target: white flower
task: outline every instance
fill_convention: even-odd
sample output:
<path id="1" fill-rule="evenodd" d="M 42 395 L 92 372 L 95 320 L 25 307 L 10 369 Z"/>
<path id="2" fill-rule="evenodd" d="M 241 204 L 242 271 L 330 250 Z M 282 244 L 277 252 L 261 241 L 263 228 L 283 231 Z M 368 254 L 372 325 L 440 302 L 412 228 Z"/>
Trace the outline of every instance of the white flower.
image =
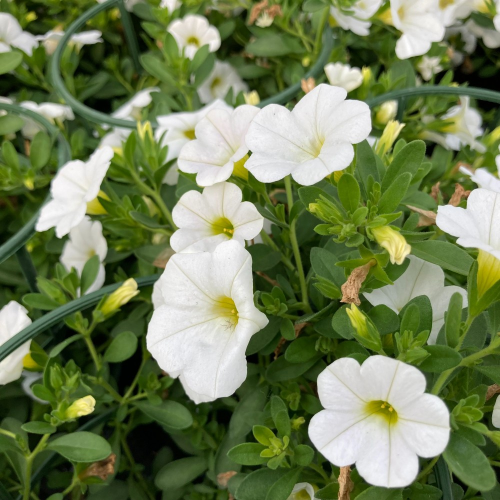
<path id="1" fill-rule="evenodd" d="M 391 100 L 383 103 L 380 108 L 376 113 L 375 118 L 376 122 L 382 125 L 387 125 L 391 121 L 395 119 L 398 111 L 398 100 Z"/>
<path id="2" fill-rule="evenodd" d="M 325 73 L 330 84 L 336 86 L 343 88 L 348 92 L 356 89 L 362 85 L 363 81 L 363 76 L 361 70 L 356 67 L 352 67 L 347 64 L 338 63 L 329 63 L 324 68 Z"/>
<path id="3" fill-rule="evenodd" d="M 445 141 L 448 147 L 458 152 L 463 145 L 468 145 L 479 152 L 483 152 L 486 150 L 485 146 L 476 140 L 477 137 L 482 136 L 483 132 L 482 125 L 482 118 L 479 112 L 475 109 L 470 107 L 470 98 L 467 96 L 460 96 L 460 104 L 449 109 L 447 113 L 440 118 L 444 121 L 450 121 L 449 125 L 445 126 L 442 130 L 447 133 Z"/>
<path id="4" fill-rule="evenodd" d="M 197 173 L 196 181 L 201 186 L 209 186 L 227 180 L 236 168 L 240 168 L 245 161 L 248 153 L 248 148 L 245 143 L 245 136 L 251 121 L 259 112 L 258 108 L 247 105 L 242 105 L 231 111 L 227 109 L 213 109 L 195 126 L 195 135 L 196 139 L 189 142 L 182 147 L 178 160 L 178 165 L 180 170 L 187 173 Z"/>
<path id="5" fill-rule="evenodd" d="M 474 9 L 473 2 L 470 0 L 437 0 L 437 10 L 436 12 L 438 17 L 445 27 L 449 27 L 455 24 L 456 20 L 467 18 Z"/>
<path id="6" fill-rule="evenodd" d="M 359 0 L 349 7 L 349 14 L 333 6 L 330 7 L 330 15 L 333 17 L 337 24 L 345 30 L 349 30 L 360 36 L 365 36 L 369 35 L 369 29 L 372 23 L 368 20 L 378 11 L 382 3 L 382 0 Z"/>
<path id="7" fill-rule="evenodd" d="M 138 92 L 129 100 L 112 113 L 112 116 L 119 119 L 140 121 L 143 108 L 147 107 L 152 101 L 151 93 L 159 91 L 161 89 L 155 87 L 142 90 Z"/>
<path id="8" fill-rule="evenodd" d="M 441 57 L 431 57 L 423 56 L 419 63 L 417 64 L 417 68 L 421 75 L 424 80 L 429 81 L 433 75 L 437 74 L 443 70 L 443 68 L 441 65 Z"/>
<path id="9" fill-rule="evenodd" d="M 0 310 L 0 345 L 5 343 L 18 333 L 31 324 L 31 320 L 28 316 L 25 308 L 15 301 L 11 301 Z M 31 340 L 22 345 L 0 362 L 0 385 L 4 385 L 20 378 L 23 368 L 23 358 L 29 353 Z"/>
<path id="10" fill-rule="evenodd" d="M 213 71 L 198 89 L 198 94 L 201 102 L 206 104 L 218 98 L 224 98 L 231 88 L 235 97 L 240 92 L 244 92 L 248 91 L 248 87 L 246 84 L 240 77 L 234 68 L 227 62 L 216 61 Z"/>
<path id="11" fill-rule="evenodd" d="M 45 102 L 45 103 L 38 104 L 32 101 L 25 101 L 20 103 L 20 106 L 40 114 L 52 123 L 61 123 L 66 120 L 74 120 L 74 115 L 72 110 L 69 106 L 56 103 Z M 34 121 L 28 118 L 25 118 L 25 124 L 22 129 L 23 136 L 31 140 L 43 127 Z"/>
<path id="12" fill-rule="evenodd" d="M 496 399 L 492 415 L 492 425 L 497 428 L 500 428 L 500 396 Z"/>
<path id="13" fill-rule="evenodd" d="M 260 233 L 263 227 L 263 218 L 252 203 L 247 201 L 242 202 L 242 190 L 234 184 L 225 182 L 205 188 L 202 194 L 194 190 L 186 193 L 181 197 L 171 213 L 175 223 L 179 228 L 171 237 L 170 242 L 171 248 L 177 252 L 191 253 L 203 251 L 213 251 L 220 243 L 232 239 L 244 246 L 246 240 L 251 240 Z"/>
<path id="14" fill-rule="evenodd" d="M 395 27 L 403 33 L 396 45 L 396 55 L 401 59 L 406 59 L 412 57 L 426 54 L 431 47 L 431 43 L 443 40 L 445 30 L 444 26 L 436 14 L 434 0 L 391 0 L 390 3 L 392 22 Z"/>
<path id="15" fill-rule="evenodd" d="M 179 376 L 188 396 L 196 403 L 205 402 L 232 395 L 246 378 L 247 368 L 245 353 L 250 337 L 268 324 L 266 316 L 254 307 L 251 255 L 236 241 L 227 241 L 219 245 L 212 253 L 176 254 L 171 257 L 159 281 L 159 291 L 155 299 L 157 305 L 148 328 L 147 347 L 162 369 L 174 378 Z"/>
<path id="16" fill-rule="evenodd" d="M 268 183 L 277 181 L 290 174 L 299 184 L 306 185 L 315 184 L 333 172 L 345 169 L 351 162 L 354 156 L 353 144 L 357 144 L 368 137 L 371 129 L 370 110 L 365 103 L 353 100 L 345 100 L 347 92 L 340 88 L 321 84 L 301 99 L 291 112 L 283 106 L 272 104 L 264 107 L 251 124 L 246 137 L 246 143 L 252 154 L 245 166 L 259 181 Z"/>
<path id="17" fill-rule="evenodd" d="M 97 43 L 101 43 L 104 41 L 101 37 L 102 33 L 97 30 L 92 30 L 83 32 L 72 35 L 71 40 L 72 43 L 79 51 L 83 45 L 92 45 Z M 45 48 L 47 54 L 52 55 L 57 47 L 61 38 L 65 35 L 64 31 L 59 31 L 50 30 L 46 34 L 36 36 L 37 40 L 42 42 Z"/>
<path id="18" fill-rule="evenodd" d="M 406 304 L 416 297 L 421 296 L 428 296 L 432 306 L 432 328 L 429 339 L 429 344 L 434 344 L 440 329 L 444 323 L 444 315 L 447 310 L 451 296 L 457 292 L 462 295 L 464 308 L 467 306 L 467 291 L 457 286 L 444 286 L 445 278 L 443 270 L 438 266 L 413 256 L 408 256 L 410 264 L 404 273 L 391 285 L 384 286 L 369 293 L 363 293 L 364 297 L 374 306 L 384 304 L 398 314 Z"/>
<path id="19" fill-rule="evenodd" d="M 112 148 L 121 149 L 122 147 L 122 143 L 126 141 L 133 129 L 127 129 L 118 127 L 113 129 L 100 140 L 99 147 L 108 146 Z"/>
<path id="20" fill-rule="evenodd" d="M 496 29 L 492 29 L 486 28 L 477 24 L 472 20 L 467 21 L 466 26 L 470 33 L 471 33 L 478 38 L 481 38 L 486 47 L 493 49 L 500 47 L 500 33 Z"/>
<path id="21" fill-rule="evenodd" d="M 178 0 L 161 0 L 159 7 L 166 8 L 170 14 L 173 12 L 183 4 Z"/>
<path id="22" fill-rule="evenodd" d="M 481 188 L 483 188 L 500 193 L 500 179 L 492 174 L 485 168 L 479 168 L 474 171 L 472 171 L 465 167 L 461 166 L 459 169 L 461 173 L 469 176 L 473 182 L 474 182 Z M 500 174 L 500 166 L 498 169 Z"/>
<path id="23" fill-rule="evenodd" d="M 93 284 L 87 289 L 86 293 L 90 293 L 101 288 L 105 280 L 105 270 L 103 262 L 107 254 L 108 246 L 102 232 L 102 224 L 98 221 L 92 222 L 89 217 L 85 216 L 83 220 L 77 226 L 72 228 L 69 233 L 69 239 L 64 245 L 60 259 L 61 262 L 68 271 L 75 268 L 80 276 L 87 261 L 95 255 L 98 255 L 101 264 L 99 268 L 98 274 Z"/>
<path id="24" fill-rule="evenodd" d="M 417 368 L 388 357 L 375 355 L 368 358 L 361 366 L 353 358 L 340 358 L 330 365 L 318 376 L 318 390 L 320 401 L 326 409 L 318 413 L 312 418 L 309 428 L 309 437 L 320 453 L 332 463 L 339 467 L 355 464 L 361 477 L 370 484 L 390 488 L 406 487 L 414 481 L 419 469 L 418 457 L 429 458 L 442 454 L 448 442 L 450 430 L 448 409 L 439 397 L 425 393 L 426 379 Z"/>
<path id="25" fill-rule="evenodd" d="M 315 494 L 314 489 L 312 485 L 304 482 L 305 483 L 297 483 L 294 487 L 291 494 L 287 500 L 315 500 Z"/>
<path id="26" fill-rule="evenodd" d="M 456 35 L 460 35 L 463 46 L 462 50 L 467 54 L 471 54 L 475 51 L 477 44 L 477 39 L 475 35 L 469 30 L 467 24 L 461 24 L 446 29 L 446 38 L 447 40 L 456 36 Z M 455 67 L 463 63 L 464 59 L 464 54 L 460 51 L 453 47 L 453 51 L 451 57 L 451 61 Z"/>
<path id="27" fill-rule="evenodd" d="M 204 16 L 190 14 L 181 19 L 177 19 L 170 23 L 167 31 L 174 37 L 180 50 L 184 50 L 184 56 L 190 59 L 193 59 L 198 49 L 205 45 L 209 45 L 209 51 L 213 52 L 217 51 L 221 44 L 221 40 L 219 32 L 214 26 L 210 25 L 208 21 Z"/>
<path id="28" fill-rule="evenodd" d="M 97 197 L 103 180 L 110 165 L 111 160 L 114 154 L 110 147 L 106 146 L 95 151 L 86 163 L 79 160 L 74 160 L 67 163 L 59 170 L 51 184 L 51 191 L 52 199 L 43 207 L 35 229 L 40 232 L 52 227 L 56 227 L 56 235 L 59 239 L 69 233 L 71 229 L 79 225 L 84 218 L 88 203 L 92 201 Z"/>
<path id="29" fill-rule="evenodd" d="M 35 36 L 27 32 L 23 31 L 19 23 L 15 17 L 8 13 L 0 12 L 0 53 L 2 53 L 11 51 L 12 47 L 20 49 L 28 55 L 31 56 L 34 48 L 38 47 L 38 43 Z"/>
<path id="30" fill-rule="evenodd" d="M 213 109 L 223 109 L 232 110 L 233 108 L 220 99 L 218 99 L 197 111 L 191 112 L 178 112 L 167 115 L 157 117 L 158 126 L 155 132 L 155 137 L 157 141 L 161 141 L 162 146 L 168 146 L 168 151 L 166 161 L 170 161 L 178 157 L 183 146 L 195 138 L 195 129 L 197 124 Z M 178 178 L 178 172 L 177 165 L 173 165 L 166 174 L 164 181 L 170 185 L 176 185 Z"/>
<path id="31" fill-rule="evenodd" d="M 467 200 L 467 208 L 455 207 L 450 205 L 438 207 L 436 224 L 441 230 L 458 238 L 456 243 L 467 248 L 475 248 L 479 249 L 478 262 L 478 273 L 477 280 L 479 297 L 500 279 L 500 193 L 480 188 L 472 191 Z"/>

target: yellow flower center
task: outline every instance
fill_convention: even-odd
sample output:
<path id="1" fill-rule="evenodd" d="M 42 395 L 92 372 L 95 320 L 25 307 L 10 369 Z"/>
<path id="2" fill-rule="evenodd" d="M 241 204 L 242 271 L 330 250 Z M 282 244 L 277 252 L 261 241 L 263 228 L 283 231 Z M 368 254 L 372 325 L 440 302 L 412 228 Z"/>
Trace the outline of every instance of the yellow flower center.
<path id="1" fill-rule="evenodd" d="M 214 78 L 210 86 L 211 90 L 214 91 L 216 87 L 220 85 L 222 81 L 221 80 L 219 77 L 215 77 L 217 78 Z"/>
<path id="2" fill-rule="evenodd" d="M 440 0 L 439 3 L 439 8 L 443 10 L 447 8 L 449 6 L 454 4 L 455 2 L 455 0 Z"/>
<path id="3" fill-rule="evenodd" d="M 212 229 L 214 235 L 225 234 L 230 240 L 233 236 L 234 232 L 234 228 L 230 220 L 224 217 L 220 217 L 212 222 Z"/>
<path id="4" fill-rule="evenodd" d="M 200 46 L 200 42 L 198 38 L 194 36 L 192 36 L 188 38 L 187 43 L 191 45 L 194 45 L 198 47 Z"/>
<path id="5" fill-rule="evenodd" d="M 386 402 L 381 400 L 373 401 L 366 404 L 366 412 L 369 414 L 375 414 L 383 418 L 390 425 L 396 424 L 398 419 L 398 415 L 393 406 Z"/>
<path id="6" fill-rule="evenodd" d="M 496 258 L 491 254 L 483 250 L 479 250 L 477 262 L 478 262 L 478 273 L 477 277 L 478 295 L 480 297 L 500 279 L 500 260 Z"/>
<path id="7" fill-rule="evenodd" d="M 311 498 L 308 492 L 304 489 L 303 489 L 294 494 L 292 498 L 294 499 L 292 500 L 311 500 Z"/>
<path id="8" fill-rule="evenodd" d="M 110 198 L 101 190 L 100 190 L 97 197 L 87 203 L 86 213 L 90 215 L 100 215 L 107 214 L 107 212 L 99 201 L 99 197 L 106 200 L 110 201 Z"/>
<path id="9" fill-rule="evenodd" d="M 219 297 L 214 305 L 213 311 L 215 315 L 224 319 L 224 326 L 228 329 L 233 331 L 238 323 L 239 318 L 238 311 L 234 302 L 230 297 L 224 296 Z"/>
<path id="10" fill-rule="evenodd" d="M 185 130 L 184 132 L 184 136 L 190 140 L 194 140 L 195 138 L 195 133 L 194 129 L 189 129 L 191 130 Z"/>

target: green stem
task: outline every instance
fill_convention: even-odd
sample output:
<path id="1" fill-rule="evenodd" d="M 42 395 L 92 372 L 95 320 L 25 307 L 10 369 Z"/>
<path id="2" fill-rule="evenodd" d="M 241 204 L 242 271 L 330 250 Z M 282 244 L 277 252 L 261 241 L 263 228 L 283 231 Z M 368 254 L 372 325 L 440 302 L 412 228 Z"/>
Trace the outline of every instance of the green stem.
<path id="1" fill-rule="evenodd" d="M 291 270 L 295 272 L 296 272 L 295 266 L 293 264 L 283 253 L 277 245 L 273 240 L 265 231 L 266 230 L 262 230 L 260 234 L 263 241 L 265 243 L 275 250 L 281 253 L 281 259 L 284 265 Z"/>
<path id="2" fill-rule="evenodd" d="M 330 11 L 329 7 L 328 7 L 324 9 L 316 35 L 314 46 L 314 54 L 318 54 L 320 50 L 324 29 L 328 20 Z"/>
<path id="3" fill-rule="evenodd" d="M 312 463 L 307 466 L 312 469 L 316 472 L 325 480 L 326 484 L 328 484 L 332 481 L 330 479 L 322 467 L 316 464 Z"/>
<path id="4" fill-rule="evenodd" d="M 431 472 L 438 460 L 439 460 L 440 456 L 437 456 L 428 463 L 427 465 L 418 476 L 416 480 L 417 481 L 419 481 L 426 478 L 429 473 Z"/>
<path id="5" fill-rule="evenodd" d="M 35 448 L 26 459 L 25 479 L 24 486 L 23 496 L 23 500 L 29 500 L 31 493 L 31 479 L 33 464 L 35 458 L 45 447 L 46 443 L 50 436 L 50 434 L 44 434 L 40 440 Z"/>
<path id="6" fill-rule="evenodd" d="M 97 382 L 98 383 L 118 402 L 122 405 L 124 401 L 122 397 L 107 381 L 102 378 L 99 378 Z"/>
<path id="7" fill-rule="evenodd" d="M 2 434 L 11 438 L 15 440 L 16 439 L 16 435 L 15 434 L 11 432 L 0 428 L 0 434 Z"/>
<path id="8" fill-rule="evenodd" d="M 297 219 L 296 218 L 292 221 L 289 221 L 290 227 L 290 240 L 292 247 L 297 268 L 300 284 L 302 301 L 305 305 L 304 310 L 307 312 L 313 312 L 309 304 L 307 286 L 298 242 L 295 229 Z M 291 176 L 287 176 L 284 180 L 286 192 L 289 215 L 293 206 L 293 193 L 292 189 Z"/>
<path id="9" fill-rule="evenodd" d="M 125 404 L 129 399 L 138 382 L 141 373 L 146 363 L 149 358 L 149 355 L 145 355 L 145 351 L 143 349 L 143 355 L 142 359 L 141 364 L 133 381 L 131 385 L 123 397 L 123 400 L 121 404 Z"/>
<path id="10" fill-rule="evenodd" d="M 87 333 L 82 335 L 86 343 L 96 368 L 96 371 L 98 374 L 102 367 L 100 359 L 90 335 L 90 334 Z"/>

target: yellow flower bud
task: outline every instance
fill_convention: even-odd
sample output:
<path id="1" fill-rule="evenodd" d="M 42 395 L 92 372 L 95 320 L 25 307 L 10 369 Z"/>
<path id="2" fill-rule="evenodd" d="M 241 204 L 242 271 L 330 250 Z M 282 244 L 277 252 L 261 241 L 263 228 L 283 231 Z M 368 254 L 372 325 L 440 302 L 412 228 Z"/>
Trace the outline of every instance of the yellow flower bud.
<path id="1" fill-rule="evenodd" d="M 37 15 L 35 12 L 31 11 L 32 12 L 28 12 L 25 17 L 27 23 L 29 23 L 37 19 Z"/>
<path id="2" fill-rule="evenodd" d="M 368 330 L 365 316 L 354 303 L 351 303 L 351 308 L 346 308 L 346 311 L 349 318 L 352 326 L 360 336 L 364 337 L 368 337 Z"/>
<path id="3" fill-rule="evenodd" d="M 487 146 L 489 146 L 500 140 L 500 127 L 497 127 L 489 133 L 485 138 L 485 142 Z"/>
<path id="4" fill-rule="evenodd" d="M 133 278 L 127 280 L 116 290 L 107 298 L 101 308 L 101 312 L 106 316 L 116 311 L 131 300 L 134 297 L 139 294 L 137 283 Z"/>
<path id="5" fill-rule="evenodd" d="M 405 124 L 402 124 L 395 120 L 390 120 L 387 124 L 380 139 L 378 141 L 376 147 L 376 151 L 379 156 L 383 157 L 391 148 L 397 139 L 402 129 L 404 128 Z"/>
<path id="6" fill-rule="evenodd" d="M 246 104 L 255 106 L 259 104 L 260 102 L 260 97 L 257 91 L 253 90 L 253 91 L 244 93 L 244 97 Z"/>
<path id="7" fill-rule="evenodd" d="M 87 203 L 87 208 L 86 213 L 90 215 L 102 215 L 107 213 L 107 212 L 98 199 L 99 197 L 105 199 L 109 201 L 110 199 L 106 194 L 106 193 L 100 190 L 97 197 L 91 201 Z"/>
<path id="8" fill-rule="evenodd" d="M 411 251 L 411 247 L 400 233 L 389 226 L 383 226 L 371 230 L 374 237 L 379 245 L 389 253 L 391 263 L 401 265 L 406 257 Z"/>
<path id="9" fill-rule="evenodd" d="M 396 117 L 398 109 L 398 103 L 396 100 L 392 100 L 386 102 L 381 105 L 375 116 L 376 122 L 382 125 L 386 125 L 389 121 L 394 119 Z"/>
<path id="10" fill-rule="evenodd" d="M 143 142 L 147 134 L 151 141 L 153 141 L 153 134 L 152 127 L 150 121 L 147 121 L 143 123 L 139 122 L 137 124 L 138 135 Z"/>
<path id="11" fill-rule="evenodd" d="M 372 79 L 373 78 L 373 74 L 371 68 L 369 67 L 363 67 L 361 71 L 362 72 L 363 82 L 364 84 L 368 84 Z"/>
<path id="12" fill-rule="evenodd" d="M 248 153 L 241 159 L 234 163 L 233 174 L 234 175 L 246 181 L 248 180 L 248 171 L 244 166 L 249 157 Z"/>
<path id="13" fill-rule="evenodd" d="M 66 410 L 66 419 L 73 419 L 88 415 L 94 411 L 96 402 L 92 396 L 88 395 L 89 396 L 84 397 L 73 402 L 71 406 Z"/>
<path id="14" fill-rule="evenodd" d="M 43 367 L 39 366 L 34 360 L 31 355 L 31 353 L 29 353 L 24 356 L 23 361 L 23 368 L 29 371 L 43 371 Z"/>

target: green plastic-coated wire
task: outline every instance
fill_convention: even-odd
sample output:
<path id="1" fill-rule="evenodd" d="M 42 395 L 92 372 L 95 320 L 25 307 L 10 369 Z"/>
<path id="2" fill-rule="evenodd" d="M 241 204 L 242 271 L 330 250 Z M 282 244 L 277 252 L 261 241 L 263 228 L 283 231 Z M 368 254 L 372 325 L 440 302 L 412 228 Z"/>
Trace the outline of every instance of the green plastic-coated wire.
<path id="1" fill-rule="evenodd" d="M 25 343 L 31 340 L 44 331 L 60 322 L 66 317 L 78 311 L 81 311 L 93 306 L 99 302 L 104 295 L 111 293 L 120 287 L 123 283 L 116 283 L 105 287 L 101 289 L 78 298 L 46 314 L 37 320 L 0 346 L 0 362 L 10 354 Z M 154 284 L 160 275 L 158 274 L 145 277 L 137 278 L 136 281 L 139 287 L 144 287 Z"/>
<path id="2" fill-rule="evenodd" d="M 66 163 L 71 160 L 71 150 L 68 143 L 57 127 L 41 115 L 33 111 L 17 105 L 4 103 L 0 103 L 0 109 L 27 117 L 43 126 L 47 131 L 51 135 L 52 139 L 56 138 L 58 145 L 58 169 Z M 22 248 L 34 233 L 34 228 L 39 216 L 38 210 L 27 223 L 14 235 L 6 242 L 0 246 L 0 264 Z M 48 197 L 44 203 L 48 201 Z"/>

